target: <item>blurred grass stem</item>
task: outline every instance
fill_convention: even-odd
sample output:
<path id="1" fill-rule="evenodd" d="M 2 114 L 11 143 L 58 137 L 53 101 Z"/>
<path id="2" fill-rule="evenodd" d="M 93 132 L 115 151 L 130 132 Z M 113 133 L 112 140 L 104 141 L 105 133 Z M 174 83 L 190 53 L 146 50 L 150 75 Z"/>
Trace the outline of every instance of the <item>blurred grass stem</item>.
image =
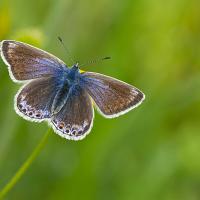
<path id="1" fill-rule="evenodd" d="M 47 141 L 49 135 L 51 131 L 51 129 L 49 129 L 44 135 L 38 144 L 27 159 L 25 161 L 11 179 L 3 188 L 0 192 L 0 199 L 3 199 L 8 192 L 12 189 L 24 174 L 33 162 L 37 157 L 43 148 Z"/>

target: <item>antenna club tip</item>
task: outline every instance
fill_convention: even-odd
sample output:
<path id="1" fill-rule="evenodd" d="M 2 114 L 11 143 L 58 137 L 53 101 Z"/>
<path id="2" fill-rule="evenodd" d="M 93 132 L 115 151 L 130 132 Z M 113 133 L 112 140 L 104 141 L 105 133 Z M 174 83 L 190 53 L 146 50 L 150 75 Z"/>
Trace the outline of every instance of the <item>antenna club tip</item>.
<path id="1" fill-rule="evenodd" d="M 107 56 L 103 58 L 104 60 L 109 59 L 111 59 L 111 57 L 109 56 Z"/>
<path id="2" fill-rule="evenodd" d="M 60 42 L 62 42 L 62 38 L 59 36 L 57 37 Z"/>

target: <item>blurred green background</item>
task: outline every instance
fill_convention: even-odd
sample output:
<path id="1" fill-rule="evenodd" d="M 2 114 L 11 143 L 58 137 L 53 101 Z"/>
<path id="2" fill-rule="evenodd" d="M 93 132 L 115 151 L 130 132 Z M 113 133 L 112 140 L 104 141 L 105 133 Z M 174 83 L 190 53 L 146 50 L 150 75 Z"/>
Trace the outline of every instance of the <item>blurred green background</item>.
<path id="1" fill-rule="evenodd" d="M 157 0 L 103 0 L 99 1 L 85 0 L 0 0 L 0 40 L 7 39 L 14 39 L 29 43 L 51 52 L 62 59 L 69 65 L 73 64 L 68 57 L 57 39 L 58 35 L 62 37 L 74 58 L 82 63 L 100 56 L 111 56 L 112 60 L 107 61 L 91 66 L 85 66 L 83 70 L 94 71 L 115 77 L 134 85 L 144 91 L 146 95 L 146 100 L 141 106 L 125 115 L 111 120 L 105 119 L 96 113 L 94 124 L 91 134 L 82 141 L 77 142 L 65 140 L 55 134 L 51 134 L 45 147 L 28 171 L 7 196 L 6 199 L 36 199 L 61 200 L 65 199 L 108 200 L 200 200 L 200 10 L 200 0 L 171 0 L 167 1 Z M 30 154 L 48 128 L 46 123 L 37 124 L 26 121 L 18 116 L 13 109 L 13 99 L 15 94 L 20 86 L 10 80 L 6 65 L 0 59 L 0 189 L 4 186 Z"/>

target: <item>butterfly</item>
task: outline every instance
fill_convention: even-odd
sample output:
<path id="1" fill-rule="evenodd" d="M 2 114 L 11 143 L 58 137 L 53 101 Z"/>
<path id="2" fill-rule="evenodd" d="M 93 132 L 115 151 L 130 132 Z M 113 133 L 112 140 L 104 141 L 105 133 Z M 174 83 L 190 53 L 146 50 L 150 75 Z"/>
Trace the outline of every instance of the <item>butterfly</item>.
<path id="1" fill-rule="evenodd" d="M 131 110 L 141 104 L 145 97 L 145 95 L 138 89 L 124 82 L 108 76 L 93 72 L 84 72 L 80 71 L 78 63 L 75 64 L 70 68 L 62 61 L 53 55 L 28 44 L 12 40 L 5 40 L 1 42 L 0 50 L 2 59 L 8 67 L 10 77 L 14 82 L 18 82 L 24 84 L 15 96 L 14 106 L 16 113 L 27 120 L 38 122 L 47 121 L 57 134 L 67 139 L 76 140 L 81 140 L 90 132 L 93 124 L 94 112 L 93 106 L 95 106 L 101 115 L 107 118 L 112 118 L 117 117 Z"/>

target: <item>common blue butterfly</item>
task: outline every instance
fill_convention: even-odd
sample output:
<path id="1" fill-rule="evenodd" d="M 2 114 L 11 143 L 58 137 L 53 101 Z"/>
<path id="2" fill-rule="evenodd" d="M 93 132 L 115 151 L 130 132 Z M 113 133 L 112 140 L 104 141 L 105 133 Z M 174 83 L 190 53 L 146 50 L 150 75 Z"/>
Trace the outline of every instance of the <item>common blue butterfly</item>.
<path id="1" fill-rule="evenodd" d="M 18 114 L 27 120 L 39 122 L 44 121 L 48 121 L 56 133 L 67 139 L 76 140 L 81 140 L 91 131 L 94 116 L 93 103 L 94 103 L 98 111 L 106 118 L 114 118 L 127 112 L 141 104 L 145 97 L 145 95 L 138 89 L 128 84 L 108 76 L 93 72 L 80 72 L 78 64 L 74 65 L 70 68 L 62 61 L 51 54 L 30 45 L 20 42 L 9 40 L 3 40 L 0 49 L 2 59 L 8 67 L 10 76 L 12 80 L 23 84 L 22 88 L 18 92 L 15 97 L 15 109 Z"/>

